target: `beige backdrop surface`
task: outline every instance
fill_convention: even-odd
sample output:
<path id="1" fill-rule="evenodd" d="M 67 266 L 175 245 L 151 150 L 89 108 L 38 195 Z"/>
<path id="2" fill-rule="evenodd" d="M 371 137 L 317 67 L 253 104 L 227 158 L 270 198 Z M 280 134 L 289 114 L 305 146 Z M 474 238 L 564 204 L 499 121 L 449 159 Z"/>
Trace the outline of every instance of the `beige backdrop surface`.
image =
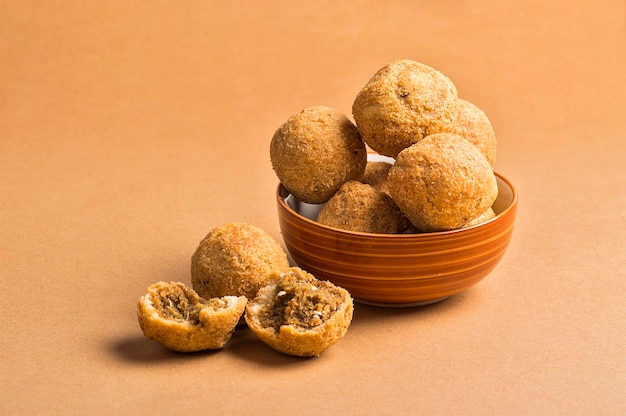
<path id="1" fill-rule="evenodd" d="M 151 2 L 14 1 L 0 4 L 0 232 L 2 332 L 0 338 L 0 413 L 7 414 L 566 414 L 626 414 L 626 263 L 624 230 L 626 226 L 626 4 L 620 0 L 585 2 L 551 1 L 360 1 L 348 2 L 157 1 Z M 506 256 L 491 275 L 469 291 L 427 308 L 385 309 L 356 304 L 354 321 L 345 339 L 317 359 L 294 359 L 272 351 L 244 329 L 221 351 L 186 355 L 171 353 L 143 337 L 135 316 L 136 301 L 157 280 L 189 281 L 190 256 L 209 229 L 228 221 L 244 221 L 260 226 L 281 242 L 273 196 L 277 182 L 269 161 L 269 141 L 275 129 L 292 114 L 309 105 L 327 104 L 349 114 L 354 97 L 373 73 L 389 60 L 410 58 L 435 67 L 453 79 L 461 95 L 487 111 L 499 137 L 496 169 L 515 183 L 520 200 L 514 236 Z"/>

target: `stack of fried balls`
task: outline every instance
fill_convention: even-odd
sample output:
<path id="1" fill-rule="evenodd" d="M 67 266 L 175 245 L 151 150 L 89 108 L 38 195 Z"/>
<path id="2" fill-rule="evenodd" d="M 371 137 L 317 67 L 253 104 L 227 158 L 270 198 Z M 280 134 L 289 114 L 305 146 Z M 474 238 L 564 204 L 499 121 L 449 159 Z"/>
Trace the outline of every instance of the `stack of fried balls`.
<path id="1" fill-rule="evenodd" d="M 499 193 L 493 167 L 496 154 L 496 136 L 490 121 L 484 112 L 469 101 L 459 98 L 456 87 L 448 77 L 430 66 L 411 60 L 404 59 L 389 63 L 374 74 L 357 95 L 352 107 L 355 124 L 338 110 L 327 106 L 309 107 L 292 116 L 276 130 L 270 144 L 270 157 L 274 171 L 284 187 L 300 201 L 312 204 L 324 204 L 316 221 L 327 226 L 352 231 L 382 234 L 446 231 L 475 225 L 496 216 L 491 207 Z M 391 158 L 393 162 L 367 161 L 368 148 L 381 155 Z"/>
<path id="2" fill-rule="evenodd" d="M 496 151 L 495 133 L 485 113 L 473 104 L 458 97 L 456 88 L 450 79 L 431 67 L 411 60 L 399 60 L 388 64 L 377 72 L 357 95 L 352 108 L 355 124 L 339 111 L 327 106 L 309 107 L 290 117 L 273 135 L 270 146 L 271 164 L 284 187 L 301 202 L 322 205 L 317 221 L 329 227 L 365 233 L 388 234 L 428 232 L 455 229 L 479 224 L 495 216 L 491 207 L 497 196 L 498 190 L 493 167 Z M 317 356 L 344 337 L 353 318 L 353 301 L 349 292 L 331 282 L 319 280 L 304 270 L 290 266 L 286 253 L 278 242 L 260 228 L 246 223 L 227 223 L 212 229 L 200 243 L 191 260 L 191 288 L 180 282 L 156 282 L 137 304 L 137 315 L 141 329 L 147 337 L 174 351 L 187 352 L 224 348 L 237 327 L 245 324 L 262 341 L 277 351 L 294 356 Z M 391 162 L 368 160 L 368 147 Z"/>

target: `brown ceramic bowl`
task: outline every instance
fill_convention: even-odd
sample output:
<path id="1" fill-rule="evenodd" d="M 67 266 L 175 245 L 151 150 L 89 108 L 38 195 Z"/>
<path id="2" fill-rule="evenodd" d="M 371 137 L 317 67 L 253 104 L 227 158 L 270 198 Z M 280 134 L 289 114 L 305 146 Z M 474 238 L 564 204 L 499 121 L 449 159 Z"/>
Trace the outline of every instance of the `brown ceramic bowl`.
<path id="1" fill-rule="evenodd" d="M 277 199 L 279 224 L 287 250 L 295 263 L 320 279 L 330 281 L 348 290 L 358 302 L 382 306 L 414 306 L 430 304 L 466 290 L 481 280 L 494 269 L 504 255 L 512 235 L 517 205 L 517 196 L 512 183 L 497 173 L 499 195 L 493 206 L 497 217 L 473 227 L 449 231 L 415 234 L 373 234 L 354 232 L 337 229 L 320 224 L 315 221 L 321 206 L 300 202 L 279 183 L 277 190 Z"/>

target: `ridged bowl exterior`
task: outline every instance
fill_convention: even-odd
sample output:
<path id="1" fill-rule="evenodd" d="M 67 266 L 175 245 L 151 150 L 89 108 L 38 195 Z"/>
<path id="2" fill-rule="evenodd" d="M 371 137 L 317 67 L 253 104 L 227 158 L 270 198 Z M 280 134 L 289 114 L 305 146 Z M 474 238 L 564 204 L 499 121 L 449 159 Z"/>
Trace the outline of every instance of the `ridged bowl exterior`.
<path id="1" fill-rule="evenodd" d="M 476 284 L 494 269 L 505 253 L 512 235 L 517 206 L 517 195 L 511 183 L 497 173 L 499 195 L 493 207 L 497 217 L 479 225 L 451 231 L 414 234 L 372 234 L 346 231 L 332 228 L 318 223 L 298 213 L 300 203 L 279 183 L 277 190 L 277 198 L 279 225 L 286 248 L 296 264 L 321 279 L 330 281 L 348 290 L 355 299 L 362 302 L 385 306 L 407 306 L 431 303 L 461 292 Z"/>

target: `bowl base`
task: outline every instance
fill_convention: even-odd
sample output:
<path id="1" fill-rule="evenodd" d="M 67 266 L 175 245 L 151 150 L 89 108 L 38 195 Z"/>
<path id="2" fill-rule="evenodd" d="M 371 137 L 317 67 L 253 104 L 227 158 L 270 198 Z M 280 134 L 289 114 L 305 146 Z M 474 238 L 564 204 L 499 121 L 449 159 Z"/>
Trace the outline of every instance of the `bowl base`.
<path id="1" fill-rule="evenodd" d="M 442 301 L 450 297 L 446 296 L 441 298 L 430 300 L 418 302 L 410 303 L 388 303 L 374 302 L 366 300 L 355 298 L 354 301 L 363 304 L 370 306 L 382 307 L 389 308 L 398 308 L 417 307 L 431 305 Z"/>

